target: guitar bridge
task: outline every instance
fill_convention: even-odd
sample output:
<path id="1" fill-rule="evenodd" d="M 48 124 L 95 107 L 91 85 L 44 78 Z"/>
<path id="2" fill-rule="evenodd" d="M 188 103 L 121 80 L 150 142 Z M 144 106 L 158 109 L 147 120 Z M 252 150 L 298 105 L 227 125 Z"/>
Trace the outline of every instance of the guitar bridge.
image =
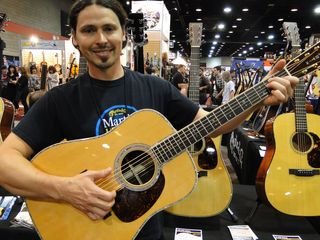
<path id="1" fill-rule="evenodd" d="M 314 170 L 316 169 L 311 170 L 301 169 L 289 169 L 289 174 L 291 174 L 297 176 L 309 177 L 310 176 L 318 175 L 320 174 L 320 170 Z"/>

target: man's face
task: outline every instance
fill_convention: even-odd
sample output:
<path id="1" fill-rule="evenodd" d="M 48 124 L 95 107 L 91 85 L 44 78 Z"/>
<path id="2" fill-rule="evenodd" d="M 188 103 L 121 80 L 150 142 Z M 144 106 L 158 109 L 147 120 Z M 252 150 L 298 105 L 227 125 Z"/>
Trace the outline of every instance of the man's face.
<path id="1" fill-rule="evenodd" d="M 6 75 L 8 71 L 7 70 L 6 68 L 2 69 L 1 70 L 2 75 Z"/>
<path id="2" fill-rule="evenodd" d="M 105 70 L 117 64 L 120 64 L 120 56 L 122 48 L 122 43 L 125 39 L 125 34 L 121 27 L 121 25 L 117 16 L 112 10 L 99 5 L 90 5 L 82 10 L 78 16 L 78 20 L 75 32 L 73 38 L 74 44 L 78 45 L 81 52 L 88 62 L 89 67 L 97 68 L 100 70 Z"/>

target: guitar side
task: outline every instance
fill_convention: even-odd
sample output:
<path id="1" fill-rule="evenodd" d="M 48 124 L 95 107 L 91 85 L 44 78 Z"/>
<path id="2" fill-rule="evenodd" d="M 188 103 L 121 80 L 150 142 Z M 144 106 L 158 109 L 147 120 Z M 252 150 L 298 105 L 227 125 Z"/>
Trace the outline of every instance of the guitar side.
<path id="1" fill-rule="evenodd" d="M 13 103 L 12 103 L 8 100 L 4 98 L 0 98 L 0 143 L 5 140 L 5 139 L 10 133 L 13 126 L 14 120 L 14 115 L 15 109 Z"/>
<path id="2" fill-rule="evenodd" d="M 27 204 L 32 218 L 38 231 L 40 236 L 45 240 L 62 239 L 76 240 L 77 239 L 89 240 L 96 239 L 105 239 L 107 235 L 109 239 L 133 239 L 147 220 L 156 213 L 182 199 L 193 190 L 196 180 L 195 167 L 187 152 L 183 152 L 173 160 L 165 164 L 162 169 L 163 179 L 164 184 L 158 198 L 150 208 L 141 216 L 133 220 L 123 221 L 112 211 L 111 215 L 106 220 L 92 221 L 86 215 L 67 204 L 43 201 L 27 200 Z M 48 148 L 39 153 L 31 162 L 34 166 L 50 174 L 61 176 L 73 176 L 80 173 L 85 170 L 94 170 L 103 169 L 109 166 L 116 170 L 116 163 L 120 156 L 123 149 L 128 149 L 128 146 L 141 145 L 151 146 L 176 131 L 173 128 L 162 115 L 150 110 L 143 110 L 135 113 L 130 116 L 116 128 L 107 134 L 98 137 L 61 143 Z M 110 181 L 115 181 L 112 188 L 106 188 L 108 191 L 116 189 L 120 184 L 114 174 Z M 130 210 L 134 211 L 135 201 L 128 202 L 129 210 L 124 214 L 131 215 Z M 148 200 L 154 196 L 141 196 Z M 157 129 L 161 129 L 161 131 L 154 131 Z M 118 191 L 116 196 L 120 195 Z"/>
<path id="3" fill-rule="evenodd" d="M 296 151 L 293 147 L 292 138 L 295 133 L 295 117 L 294 113 L 288 113 L 280 115 L 276 118 L 273 124 L 273 129 L 275 145 L 274 154 L 269 155 L 272 159 L 265 175 L 265 194 L 269 202 L 273 207 L 282 212 L 290 215 L 303 216 L 320 216 L 320 204 L 314 199 L 319 199 L 320 195 L 319 185 L 320 181 L 320 175 L 316 174 L 312 176 L 298 176 L 289 172 L 289 170 L 300 169 L 308 171 L 315 170 L 319 170 L 320 142 L 319 138 L 320 134 L 320 129 L 317 124 L 319 122 L 320 116 L 313 114 L 307 114 L 308 132 L 312 138 L 312 146 L 308 152 Z M 310 166 L 310 161 L 313 161 L 314 166 Z"/>
<path id="4" fill-rule="evenodd" d="M 215 149 L 217 155 L 215 161 L 217 161 L 213 169 L 204 169 L 199 162 L 199 158 L 202 152 L 193 155 L 192 158 L 195 163 L 200 176 L 198 179 L 198 184 L 194 191 L 182 201 L 166 210 L 168 212 L 175 215 L 187 217 L 210 217 L 219 214 L 227 208 L 232 198 L 232 185 L 230 177 L 222 159 L 220 145 L 221 147 L 221 136 L 213 139 L 208 137 L 204 139 L 206 143 L 201 151 L 206 151 L 208 147 L 212 147 L 210 143 L 214 143 Z M 205 161 L 210 161 L 210 156 L 205 156 Z"/>

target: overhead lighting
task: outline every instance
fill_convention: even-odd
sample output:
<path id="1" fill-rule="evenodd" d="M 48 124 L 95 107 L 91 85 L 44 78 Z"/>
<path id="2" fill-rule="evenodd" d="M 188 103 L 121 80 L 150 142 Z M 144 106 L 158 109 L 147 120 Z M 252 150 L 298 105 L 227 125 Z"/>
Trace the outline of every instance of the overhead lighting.
<path id="1" fill-rule="evenodd" d="M 130 1 L 126 1 L 126 5 L 130 5 Z"/>
<path id="2" fill-rule="evenodd" d="M 237 25 L 233 25 L 232 28 L 237 28 Z"/>
<path id="3" fill-rule="evenodd" d="M 295 8 L 293 8 L 292 10 L 291 8 L 291 12 L 297 12 L 299 10 Z"/>
<path id="4" fill-rule="evenodd" d="M 232 11 L 231 7 L 226 7 L 222 10 L 226 13 L 230 13 Z"/>
<path id="5" fill-rule="evenodd" d="M 215 49 L 215 46 L 211 46 L 211 49 Z"/>
<path id="6" fill-rule="evenodd" d="M 39 38 L 35 36 L 31 36 L 30 39 L 31 42 L 34 43 L 38 43 L 39 39 Z"/>
<path id="7" fill-rule="evenodd" d="M 231 34 L 234 32 L 232 31 L 227 32 Z"/>
<path id="8" fill-rule="evenodd" d="M 203 10 L 201 8 L 197 8 L 196 10 L 197 12 L 201 12 Z"/>
<path id="9" fill-rule="evenodd" d="M 247 8 L 243 8 L 242 11 L 244 12 L 248 12 L 250 10 Z"/>
<path id="10" fill-rule="evenodd" d="M 262 42 L 258 42 L 257 45 L 260 46 L 262 45 Z"/>
<path id="11" fill-rule="evenodd" d="M 238 56 L 242 56 L 241 52 L 240 54 L 239 52 Z"/>
<path id="12" fill-rule="evenodd" d="M 265 32 L 263 31 L 261 31 L 261 34 L 265 34 Z"/>
<path id="13" fill-rule="evenodd" d="M 283 18 L 279 18 L 278 21 L 283 21 L 284 19 Z"/>
<path id="14" fill-rule="evenodd" d="M 214 37 L 216 38 L 214 39 L 219 39 L 220 38 L 220 34 L 216 34 Z"/>
<path id="15" fill-rule="evenodd" d="M 230 38 L 229 34 L 228 36 L 227 34 L 226 38 Z"/>
<path id="16" fill-rule="evenodd" d="M 174 10 L 177 11 L 178 10 L 175 6 Z"/>
<path id="17" fill-rule="evenodd" d="M 269 25 L 268 28 L 271 29 L 273 28 L 273 25 Z"/>
<path id="18" fill-rule="evenodd" d="M 270 34 L 268 37 L 269 41 L 270 40 L 274 39 L 274 35 Z"/>
<path id="19" fill-rule="evenodd" d="M 198 18 L 197 21 L 202 21 L 202 19 L 200 18 Z"/>
<path id="20" fill-rule="evenodd" d="M 305 26 L 306 29 L 310 29 L 312 27 L 308 25 L 309 26 Z"/>
<path id="21" fill-rule="evenodd" d="M 251 52 L 254 48 L 253 47 L 249 47 L 249 49 Z"/>
<path id="22" fill-rule="evenodd" d="M 212 43 L 213 45 L 217 45 L 217 41 L 213 41 Z"/>
<path id="23" fill-rule="evenodd" d="M 244 49 L 243 54 L 246 54 L 248 52 L 245 50 Z"/>
<path id="24" fill-rule="evenodd" d="M 237 18 L 236 21 L 242 21 L 242 19 L 241 18 Z"/>
<path id="25" fill-rule="evenodd" d="M 314 11 L 316 14 L 320 14 L 320 6 L 317 6 L 314 10 Z"/>
<path id="26" fill-rule="evenodd" d="M 218 29 L 222 30 L 223 29 L 225 28 L 225 24 L 221 23 L 219 24 L 218 25 Z"/>
<path id="27" fill-rule="evenodd" d="M 257 35 L 253 37 L 255 38 L 260 38 L 257 36 Z"/>

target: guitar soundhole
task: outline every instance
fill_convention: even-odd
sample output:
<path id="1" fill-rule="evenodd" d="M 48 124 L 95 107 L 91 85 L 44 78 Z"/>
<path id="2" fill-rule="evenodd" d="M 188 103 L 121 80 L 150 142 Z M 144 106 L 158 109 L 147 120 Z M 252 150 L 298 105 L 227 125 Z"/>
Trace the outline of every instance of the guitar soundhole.
<path id="1" fill-rule="evenodd" d="M 198 157 L 198 164 L 200 168 L 207 170 L 214 169 L 217 165 L 218 161 L 217 157 L 218 157 L 216 148 L 214 143 L 210 137 L 206 137 L 208 138 L 205 138 L 205 145 L 204 150 Z"/>
<path id="2" fill-rule="evenodd" d="M 144 152 L 139 150 L 134 150 L 136 151 L 129 152 L 124 158 L 121 165 L 121 170 L 123 178 L 128 182 L 133 185 L 141 185 L 146 183 L 150 181 L 152 178 L 155 172 L 155 166 L 151 156 Z"/>
<path id="3" fill-rule="evenodd" d="M 312 139 L 309 134 L 305 133 L 295 133 L 292 139 L 292 143 L 295 150 L 299 152 L 307 152 L 311 149 L 312 143 L 313 142 Z"/>
<path id="4" fill-rule="evenodd" d="M 192 155 L 196 155 L 197 154 L 202 150 L 204 143 L 204 142 L 205 141 L 201 140 L 196 143 L 192 145 L 188 148 L 188 150 Z"/>

